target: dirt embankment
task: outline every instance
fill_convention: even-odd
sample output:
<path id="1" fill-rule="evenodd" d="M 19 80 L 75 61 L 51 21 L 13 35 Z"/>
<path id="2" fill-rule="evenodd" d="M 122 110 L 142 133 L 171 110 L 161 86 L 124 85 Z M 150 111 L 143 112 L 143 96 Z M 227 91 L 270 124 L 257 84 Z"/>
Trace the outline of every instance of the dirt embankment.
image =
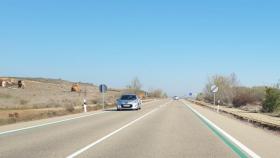
<path id="1" fill-rule="evenodd" d="M 0 87 L 0 124 L 4 124 L 43 118 L 48 118 L 48 117 L 64 115 L 70 113 L 74 113 L 81 112 L 82 110 L 83 99 L 86 98 L 89 110 L 95 110 L 100 108 L 99 104 L 101 103 L 101 96 L 99 92 L 98 87 L 92 84 L 86 83 L 78 83 L 81 89 L 81 92 L 71 92 L 71 88 L 74 82 L 57 79 L 31 78 L 12 78 L 15 80 L 24 80 L 25 84 L 25 88 L 23 89 L 17 88 L 17 86 L 5 87 Z M 117 98 L 123 93 L 123 91 L 114 89 L 110 90 L 106 94 L 106 103 L 108 106 L 112 106 Z"/>
<path id="2" fill-rule="evenodd" d="M 248 122 L 258 126 L 267 128 L 267 129 L 280 131 L 280 117 L 277 117 L 262 113 L 258 113 L 257 111 L 259 110 L 252 111 L 248 111 L 241 109 L 234 108 L 223 106 L 218 107 L 211 104 L 200 101 L 192 100 L 188 100 L 191 102 L 201 106 L 206 107 L 213 110 L 217 111 L 219 108 L 219 112 L 229 114 L 241 120 L 244 120 Z"/>

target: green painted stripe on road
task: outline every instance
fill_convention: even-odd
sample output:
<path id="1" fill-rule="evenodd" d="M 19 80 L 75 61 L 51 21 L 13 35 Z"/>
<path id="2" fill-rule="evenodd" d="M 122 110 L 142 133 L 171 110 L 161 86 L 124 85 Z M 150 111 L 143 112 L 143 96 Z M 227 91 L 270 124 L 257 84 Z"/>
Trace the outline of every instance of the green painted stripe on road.
<path id="1" fill-rule="evenodd" d="M 202 118 L 198 115 L 191 109 L 189 108 L 206 126 L 219 138 L 229 147 L 241 158 L 249 158 L 247 154 L 243 152 L 240 148 L 233 143 L 217 130 Z"/>
<path id="2" fill-rule="evenodd" d="M 248 158 L 247 154 L 246 154 L 238 147 L 229 140 L 223 135 L 219 132 L 213 127 L 201 118 L 199 116 L 199 118 L 213 133 L 217 136 L 228 146 L 241 158 Z"/>

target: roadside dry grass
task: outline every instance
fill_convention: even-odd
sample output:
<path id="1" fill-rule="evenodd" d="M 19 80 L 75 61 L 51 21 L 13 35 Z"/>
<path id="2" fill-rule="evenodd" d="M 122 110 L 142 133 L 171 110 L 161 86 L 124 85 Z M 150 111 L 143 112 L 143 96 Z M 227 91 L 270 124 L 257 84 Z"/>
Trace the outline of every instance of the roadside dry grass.
<path id="1" fill-rule="evenodd" d="M 0 125 L 4 125 L 9 124 L 20 122 L 29 121 L 42 119 L 49 118 L 53 117 L 66 115 L 78 113 L 82 113 L 84 111 L 83 110 L 82 106 L 77 107 L 71 106 L 66 106 L 64 107 L 49 108 L 31 109 L 26 109 L 0 110 Z M 102 105 L 89 105 L 87 109 L 89 110 L 87 111 L 94 111 L 99 110 L 103 108 Z M 106 108 L 114 107 L 116 105 L 112 104 L 106 104 Z"/>
<path id="2" fill-rule="evenodd" d="M 26 89 L 8 88 L 4 88 L 0 87 L 0 109 L 22 109 L 45 108 L 55 107 L 74 106 L 80 106 L 83 102 L 83 98 L 87 98 L 89 102 L 101 103 L 101 96 L 99 92 L 98 87 L 92 84 L 86 83 L 80 83 L 82 91 L 81 93 L 71 92 L 71 87 L 73 82 L 66 81 L 58 79 L 59 80 L 51 79 L 45 79 L 41 78 L 37 79 L 27 78 L 15 78 L 18 79 L 25 79 Z M 123 90 L 110 89 L 106 95 L 107 102 L 112 103 L 114 102 L 116 98 L 120 96 Z"/>
<path id="3" fill-rule="evenodd" d="M 72 106 L 79 106 L 83 103 L 83 99 L 86 98 L 89 104 L 98 104 L 102 102 L 102 97 L 97 86 L 87 83 L 79 83 L 81 87 L 82 91 L 81 93 L 71 92 L 71 87 L 74 82 L 71 82 L 58 79 L 29 78 L 14 78 L 17 79 L 25 79 L 26 89 L 8 88 L 4 88 L 0 87 L 0 109 L 33 109 L 57 107 Z M 126 92 L 126 90 L 111 89 L 110 88 L 105 96 L 107 102 L 110 104 L 114 103 L 117 98 L 122 94 Z"/>
<path id="4" fill-rule="evenodd" d="M 83 112 L 82 106 L 83 104 L 83 99 L 86 97 L 88 106 L 88 111 L 92 111 L 101 109 L 102 97 L 97 86 L 87 83 L 78 83 L 81 87 L 82 93 L 70 92 L 73 82 L 71 82 L 59 79 L 31 78 L 13 78 L 19 80 L 24 80 L 26 85 L 25 89 L 11 88 L 6 88 L 0 87 L 0 125 L 8 124 L 13 123 L 25 121 L 35 120 L 70 114 L 78 113 Z M 110 107 L 114 106 L 116 99 L 126 90 L 109 89 L 105 96 L 106 96 L 106 106 Z"/>
<path id="5" fill-rule="evenodd" d="M 89 105 L 88 111 L 101 109 L 99 105 L 102 99 L 97 86 L 87 83 L 78 83 L 81 87 L 82 93 L 71 92 L 71 87 L 74 82 L 71 82 L 59 79 L 31 78 L 13 78 L 19 80 L 24 80 L 26 85 L 25 89 L 19 89 L 14 87 L 10 88 L 6 88 L 0 87 L 0 125 L 24 121 L 27 121 L 40 119 L 70 114 L 82 112 L 83 99 L 86 98 Z M 116 99 L 122 94 L 122 90 L 113 89 L 109 89 L 106 95 L 106 101 L 108 105 L 113 105 Z"/>

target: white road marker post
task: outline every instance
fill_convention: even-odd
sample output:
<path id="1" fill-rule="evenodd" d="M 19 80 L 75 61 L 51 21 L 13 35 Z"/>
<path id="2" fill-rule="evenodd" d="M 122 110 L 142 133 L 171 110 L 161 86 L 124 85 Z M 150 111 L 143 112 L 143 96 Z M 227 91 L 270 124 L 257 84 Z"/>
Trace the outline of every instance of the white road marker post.
<path id="1" fill-rule="evenodd" d="M 87 95 L 87 88 L 85 88 L 84 95 L 83 103 L 84 113 L 87 113 L 87 99 L 86 101 Z"/>
<path id="2" fill-rule="evenodd" d="M 87 102 L 85 98 L 83 101 L 83 104 L 84 112 L 87 113 Z"/>

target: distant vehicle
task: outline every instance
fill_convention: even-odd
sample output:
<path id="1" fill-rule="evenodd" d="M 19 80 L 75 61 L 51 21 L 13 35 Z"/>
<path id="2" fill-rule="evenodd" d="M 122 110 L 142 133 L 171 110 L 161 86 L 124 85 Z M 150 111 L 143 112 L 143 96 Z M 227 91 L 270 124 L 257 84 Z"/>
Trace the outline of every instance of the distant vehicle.
<path id="1" fill-rule="evenodd" d="M 133 94 L 124 94 L 126 95 L 122 95 L 118 100 L 117 98 L 117 109 L 118 111 L 127 109 L 136 110 L 140 110 L 141 108 L 142 102 L 141 100 L 137 95 Z"/>
<path id="2" fill-rule="evenodd" d="M 177 96 L 174 96 L 173 98 L 174 100 L 178 100 L 181 99 Z"/>

